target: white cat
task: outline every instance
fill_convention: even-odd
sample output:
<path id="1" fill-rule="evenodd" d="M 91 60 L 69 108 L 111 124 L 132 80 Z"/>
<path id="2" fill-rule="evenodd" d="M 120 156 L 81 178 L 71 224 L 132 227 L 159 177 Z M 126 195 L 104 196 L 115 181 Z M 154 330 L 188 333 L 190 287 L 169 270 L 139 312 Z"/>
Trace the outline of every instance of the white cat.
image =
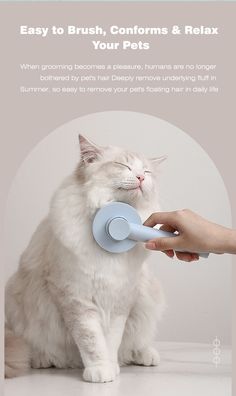
<path id="1" fill-rule="evenodd" d="M 53 366 L 61 368 L 76 367 L 84 367 L 83 380 L 95 382 L 113 381 L 119 372 L 119 366 L 125 364 L 158 365 L 160 356 L 153 346 L 156 328 L 156 320 L 161 314 L 165 305 L 161 288 L 156 279 L 149 271 L 145 262 L 148 252 L 140 242 L 131 251 L 119 254 L 111 254 L 101 249 L 94 240 L 92 234 L 92 221 L 97 210 L 109 202 L 118 201 L 130 204 L 137 209 L 143 221 L 154 211 L 159 210 L 158 201 L 158 167 L 163 158 L 148 160 L 141 155 L 111 146 L 102 148 L 92 143 L 80 135 L 81 160 L 75 172 L 67 178 L 54 195 L 51 202 L 49 214 L 39 225 L 21 258 L 18 271 L 9 279 L 6 290 L 6 312 L 7 326 L 18 338 L 18 346 L 20 337 L 30 346 L 31 355 L 29 363 L 33 368 L 43 368 Z M 12 366 L 17 370 L 25 366 L 29 351 L 16 362 L 9 361 L 6 348 L 6 361 L 8 368 Z"/>

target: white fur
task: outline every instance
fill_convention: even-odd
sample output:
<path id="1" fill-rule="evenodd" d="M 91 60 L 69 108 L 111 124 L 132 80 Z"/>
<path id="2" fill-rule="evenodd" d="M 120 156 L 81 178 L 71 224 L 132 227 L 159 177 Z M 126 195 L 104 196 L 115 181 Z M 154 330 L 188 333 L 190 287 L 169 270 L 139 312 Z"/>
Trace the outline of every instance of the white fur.
<path id="1" fill-rule="evenodd" d="M 109 202 L 116 201 L 127 202 L 137 208 L 143 221 L 154 211 L 159 209 L 157 199 L 158 180 L 156 176 L 158 161 L 149 161 L 141 156 L 115 147 L 100 148 L 80 136 L 81 161 L 75 173 L 66 179 L 56 192 L 52 200 L 48 217 L 41 222 L 21 258 L 18 271 L 9 279 L 6 291 L 6 314 L 8 327 L 17 335 L 23 336 L 31 348 L 32 360 L 32 367 L 84 367 L 84 380 L 95 382 L 105 382 L 114 380 L 119 371 L 119 365 L 133 363 L 147 365 L 156 365 L 159 361 L 158 352 L 152 347 L 156 329 L 156 320 L 163 310 L 164 302 L 161 289 L 156 279 L 149 271 L 145 261 L 148 254 L 141 243 L 129 252 L 120 254 L 111 254 L 104 251 L 97 245 L 92 236 L 91 226 L 96 210 Z M 137 187 L 139 183 L 137 177 L 140 173 L 146 177 L 142 184 L 142 191 Z"/>

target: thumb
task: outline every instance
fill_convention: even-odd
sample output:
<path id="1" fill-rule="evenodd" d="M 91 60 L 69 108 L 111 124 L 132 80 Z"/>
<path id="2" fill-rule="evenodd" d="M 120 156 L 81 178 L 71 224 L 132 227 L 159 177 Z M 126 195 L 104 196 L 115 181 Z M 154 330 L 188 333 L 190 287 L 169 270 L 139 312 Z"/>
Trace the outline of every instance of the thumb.
<path id="1" fill-rule="evenodd" d="M 152 240 L 148 241 L 145 245 L 146 248 L 152 250 L 164 251 L 165 250 L 175 250 L 178 248 L 179 244 L 179 236 L 175 236 L 177 237 L 172 237 L 170 238 L 166 237 L 162 237 Z"/>

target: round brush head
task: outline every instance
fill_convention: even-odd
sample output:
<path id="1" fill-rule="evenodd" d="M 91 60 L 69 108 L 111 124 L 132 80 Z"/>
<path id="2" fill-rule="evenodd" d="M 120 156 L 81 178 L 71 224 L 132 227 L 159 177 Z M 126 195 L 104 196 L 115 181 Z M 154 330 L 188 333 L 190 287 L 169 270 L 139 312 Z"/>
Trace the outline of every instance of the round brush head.
<path id="1" fill-rule="evenodd" d="M 141 225 L 142 221 L 137 212 L 133 207 L 127 204 L 119 202 L 114 202 L 109 204 L 108 204 L 102 208 L 96 213 L 93 223 L 92 229 L 94 238 L 100 247 L 105 250 L 112 253 L 120 253 L 125 252 L 131 249 L 135 246 L 137 242 L 129 239 L 120 240 L 114 239 L 110 236 L 108 232 L 109 224 L 113 218 L 123 218 L 128 222 L 137 224 Z"/>

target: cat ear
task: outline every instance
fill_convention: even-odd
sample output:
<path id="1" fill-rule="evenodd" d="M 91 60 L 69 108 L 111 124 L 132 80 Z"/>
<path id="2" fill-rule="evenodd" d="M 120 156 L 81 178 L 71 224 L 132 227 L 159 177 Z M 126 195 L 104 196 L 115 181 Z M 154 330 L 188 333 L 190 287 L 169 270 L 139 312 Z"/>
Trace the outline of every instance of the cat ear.
<path id="1" fill-rule="evenodd" d="M 83 136 L 84 135 L 79 134 L 80 152 L 81 156 L 81 160 L 85 163 L 91 163 L 97 160 L 101 154 L 102 152 L 102 148 L 101 148 Z"/>
<path id="2" fill-rule="evenodd" d="M 158 166 L 168 158 L 168 157 L 167 155 L 163 155 L 163 156 L 155 158 L 151 158 L 150 160 L 153 165 Z"/>

